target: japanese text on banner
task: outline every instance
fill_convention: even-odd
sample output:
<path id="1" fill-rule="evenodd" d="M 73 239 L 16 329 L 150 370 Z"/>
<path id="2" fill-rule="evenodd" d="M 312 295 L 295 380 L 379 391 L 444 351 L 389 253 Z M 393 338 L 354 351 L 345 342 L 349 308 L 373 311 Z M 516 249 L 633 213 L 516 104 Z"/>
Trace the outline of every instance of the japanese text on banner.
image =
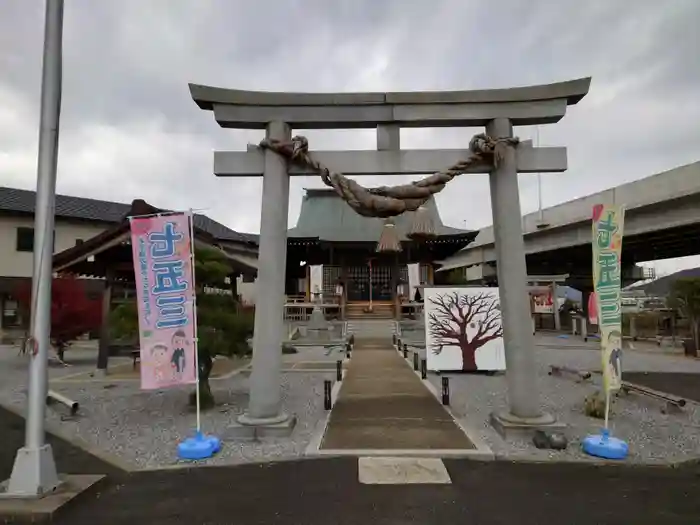
<path id="1" fill-rule="evenodd" d="M 196 382 L 193 302 L 194 296 L 189 215 L 183 213 L 156 217 L 135 217 L 131 219 L 131 236 L 138 306 L 141 374 L 141 388 L 146 389 L 156 389 Z"/>
<path id="2" fill-rule="evenodd" d="M 621 253 L 624 223 L 624 208 L 613 205 L 595 205 L 593 211 L 593 243 L 592 247 L 593 257 L 593 274 L 598 320 L 600 329 L 603 373 L 605 389 L 616 390 L 621 386 L 622 319 L 621 310 Z"/>

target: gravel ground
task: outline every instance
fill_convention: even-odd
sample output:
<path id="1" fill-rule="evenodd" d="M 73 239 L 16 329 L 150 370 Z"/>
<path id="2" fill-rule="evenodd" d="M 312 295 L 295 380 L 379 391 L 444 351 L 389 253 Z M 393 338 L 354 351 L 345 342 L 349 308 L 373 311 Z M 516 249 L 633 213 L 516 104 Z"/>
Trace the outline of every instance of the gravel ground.
<path id="1" fill-rule="evenodd" d="M 117 457 L 135 467 L 142 468 L 162 467 L 177 464 L 176 447 L 181 440 L 191 435 L 196 423 L 196 416 L 187 406 L 189 388 L 147 392 L 140 390 L 138 382 L 132 381 L 111 382 L 107 380 L 79 383 L 54 381 L 63 376 L 93 370 L 95 361 L 94 348 L 87 348 L 66 355 L 71 367 L 50 367 L 51 388 L 79 402 L 82 416 L 75 420 L 63 420 L 59 411 L 47 408 L 47 424 L 52 428 L 59 428 L 64 435 Z M 302 373 L 285 373 L 282 377 L 282 397 L 285 410 L 297 416 L 297 424 L 291 438 L 267 439 L 257 442 L 233 441 L 225 438 L 227 426 L 247 407 L 248 378 L 244 373 L 225 379 L 212 381 L 212 388 L 219 405 L 213 410 L 202 414 L 202 426 L 204 431 L 224 438 L 224 447 L 216 457 L 208 460 L 206 464 L 233 464 L 294 458 L 302 456 L 321 418 L 325 416 L 323 408 L 323 380 L 334 378 L 334 369 L 328 372 Z M 0 348 L 0 403 L 16 410 L 24 410 L 26 402 L 26 359 L 17 355 L 16 349 L 5 346 Z M 323 351 L 306 348 L 298 354 L 284 357 L 290 360 L 322 360 Z"/>
<path id="2" fill-rule="evenodd" d="M 345 349 L 341 346 L 330 348 L 325 348 L 322 346 L 303 346 L 296 346 L 297 352 L 296 354 L 288 354 L 283 357 L 285 363 L 292 363 L 308 361 L 327 362 L 335 363 L 337 360 L 341 360 L 345 358 Z"/>
<path id="3" fill-rule="evenodd" d="M 548 376 L 549 364 L 556 364 L 582 370 L 599 369 L 599 352 L 588 349 L 562 348 L 558 349 L 537 347 L 536 352 L 538 371 L 538 382 L 542 407 L 567 425 L 566 433 L 571 441 L 567 451 L 557 452 L 536 449 L 529 441 L 513 439 L 504 440 L 493 430 L 488 421 L 490 412 L 507 409 L 507 388 L 505 375 L 443 374 L 450 377 L 451 408 L 456 416 L 480 435 L 498 456 L 522 456 L 532 459 L 557 458 L 561 459 L 595 461 L 580 450 L 580 442 L 587 434 L 600 432 L 601 421 L 585 416 L 583 412 L 583 400 L 600 386 L 600 376 L 594 374 L 592 382 L 578 383 L 566 377 Z M 629 461 L 637 463 L 665 463 L 700 457 L 700 405 L 689 401 L 681 414 L 662 414 L 660 402 L 640 396 L 615 398 L 611 414 L 611 430 L 615 436 L 627 441 L 630 446 Z M 626 350 L 623 360 L 625 370 L 647 370 L 677 372 L 700 372 L 700 362 L 681 357 L 656 355 Z M 441 377 L 429 373 L 429 381 L 440 391 Z"/>
<path id="4" fill-rule="evenodd" d="M 95 348 L 87 344 L 66 354 L 71 367 L 50 366 L 51 388 L 80 401 L 84 417 L 74 421 L 64 421 L 54 409 L 47 409 L 47 422 L 68 436 L 87 443 L 138 467 L 155 467 L 176 464 L 176 444 L 192 433 L 196 416 L 186 408 L 188 390 L 177 389 L 155 392 L 142 392 L 135 381 L 70 383 L 54 381 L 64 376 L 94 370 Z M 538 381 L 543 406 L 568 426 L 567 433 L 572 443 L 564 452 L 538 451 L 529 442 L 516 440 L 503 441 L 487 422 L 490 412 L 506 408 L 506 376 L 451 375 L 451 407 L 455 415 L 476 431 L 496 454 L 514 458 L 592 460 L 580 451 L 580 439 L 600 429 L 600 422 L 585 416 L 582 411 L 583 398 L 596 389 L 595 384 L 575 383 L 572 379 L 551 377 L 547 373 L 550 363 L 588 370 L 599 369 L 599 354 L 595 343 L 538 335 L 536 354 L 539 374 Z M 700 456 L 700 405 L 690 402 L 681 414 L 663 415 L 657 402 L 637 396 L 615 400 L 612 416 L 612 432 L 630 443 L 630 462 L 660 463 Z M 323 379 L 333 379 L 334 371 L 323 372 L 292 372 L 283 374 L 282 392 L 285 409 L 298 417 L 297 426 L 291 438 L 266 440 L 253 443 L 226 440 L 223 451 L 208 464 L 235 464 L 253 461 L 294 458 L 302 455 L 318 423 L 325 415 L 322 406 Z M 247 405 L 247 377 L 242 374 L 212 382 L 214 393 L 221 405 L 203 416 L 203 430 L 222 436 L 230 423 Z M 0 346 L 0 403 L 21 411 L 26 403 L 26 358 L 17 355 L 16 347 Z M 637 351 L 625 350 L 623 371 L 700 372 L 700 361 L 653 351 L 653 343 L 647 349 L 642 343 Z M 343 355 L 318 347 L 299 347 L 299 353 L 284 356 L 285 362 L 312 361 L 334 361 Z M 420 340 L 420 330 L 411 334 L 404 332 L 405 340 Z M 430 373 L 429 380 L 440 390 L 440 378 Z"/>

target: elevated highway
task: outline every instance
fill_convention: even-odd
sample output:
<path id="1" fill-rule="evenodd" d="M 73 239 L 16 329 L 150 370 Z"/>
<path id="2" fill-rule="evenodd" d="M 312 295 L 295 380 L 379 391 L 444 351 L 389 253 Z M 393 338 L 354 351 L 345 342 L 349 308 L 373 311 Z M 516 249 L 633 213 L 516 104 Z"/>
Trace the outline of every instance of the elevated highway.
<path id="1" fill-rule="evenodd" d="M 600 203 L 623 204 L 626 208 L 626 212 L 622 259 L 623 275 L 627 284 L 646 277 L 635 263 L 700 254 L 700 161 L 542 210 L 523 217 L 523 227 L 528 274 L 569 274 L 568 284 L 585 290 L 590 286 L 592 261 L 591 246 L 591 215 L 593 206 Z M 492 226 L 481 230 L 472 244 L 442 262 L 442 271 L 461 267 L 465 268 L 468 281 L 495 281 L 497 259 Z"/>

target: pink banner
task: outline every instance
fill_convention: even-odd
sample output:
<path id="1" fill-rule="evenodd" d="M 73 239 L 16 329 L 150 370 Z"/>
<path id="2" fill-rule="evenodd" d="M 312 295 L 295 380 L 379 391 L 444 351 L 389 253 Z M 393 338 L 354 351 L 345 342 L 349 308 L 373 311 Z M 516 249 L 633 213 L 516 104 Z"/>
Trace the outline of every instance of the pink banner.
<path id="1" fill-rule="evenodd" d="M 193 301 L 194 294 L 191 255 L 189 215 L 183 213 L 163 216 L 131 218 L 131 237 L 138 304 L 141 378 L 141 389 L 157 389 L 196 382 Z"/>
<path id="2" fill-rule="evenodd" d="M 588 317 L 589 317 L 588 321 L 590 324 L 597 325 L 598 323 L 598 312 L 596 292 L 592 292 L 589 296 L 588 303 Z"/>

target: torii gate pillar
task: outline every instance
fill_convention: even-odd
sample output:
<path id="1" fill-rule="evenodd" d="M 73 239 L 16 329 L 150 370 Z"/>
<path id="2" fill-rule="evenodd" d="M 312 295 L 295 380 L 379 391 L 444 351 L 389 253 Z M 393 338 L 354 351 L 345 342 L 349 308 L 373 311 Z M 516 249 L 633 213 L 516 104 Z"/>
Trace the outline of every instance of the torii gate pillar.
<path id="1" fill-rule="evenodd" d="M 494 237 L 497 259 L 497 273 L 504 332 L 504 344 L 506 360 L 506 376 L 508 387 L 509 412 L 491 414 L 492 424 L 504 435 L 510 427 L 554 425 L 554 417 L 541 411 L 536 380 L 537 375 L 534 351 L 534 342 L 527 285 L 527 273 L 519 196 L 518 174 L 514 148 L 508 148 L 504 156 L 489 175 Z M 502 138 L 514 136 L 510 119 L 498 118 L 491 121 L 485 128 L 489 136 Z"/>

